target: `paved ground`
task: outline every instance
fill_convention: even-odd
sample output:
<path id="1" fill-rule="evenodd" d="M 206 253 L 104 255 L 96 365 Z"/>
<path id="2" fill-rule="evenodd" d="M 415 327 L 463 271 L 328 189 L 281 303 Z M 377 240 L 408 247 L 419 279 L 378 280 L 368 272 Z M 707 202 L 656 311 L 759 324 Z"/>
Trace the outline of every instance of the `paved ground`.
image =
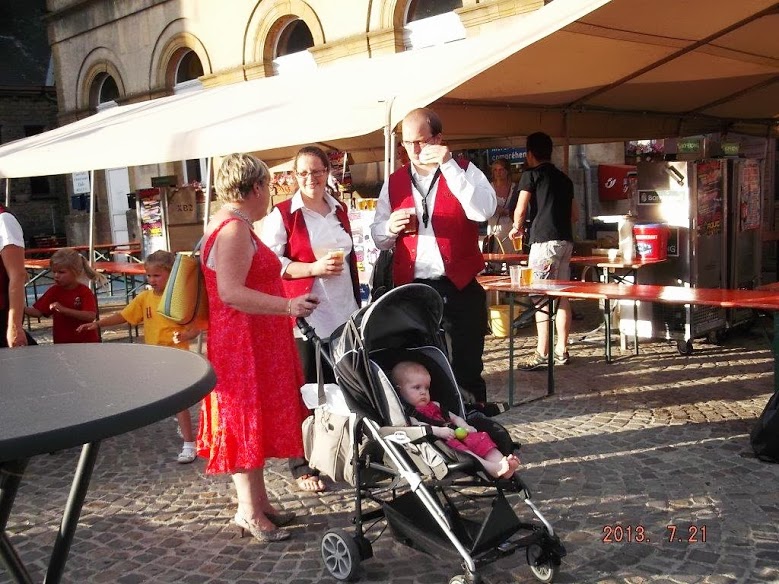
<path id="1" fill-rule="evenodd" d="M 559 531 L 568 550 L 557 583 L 736 583 L 779 582 L 779 466 L 756 461 L 748 444 L 748 433 L 773 388 L 773 361 L 760 324 L 748 332 L 731 335 L 721 347 L 698 342 L 692 356 L 680 357 L 673 346 L 661 342 L 643 344 L 641 356 L 631 356 L 606 366 L 600 345 L 577 345 L 571 348 L 572 364 L 558 368 L 557 394 L 528 402 L 498 418 L 523 445 L 523 476 L 534 492 L 534 500 Z M 285 508 L 301 513 L 289 542 L 264 545 L 240 537 L 229 525 L 235 502 L 229 477 L 205 477 L 202 462 L 181 466 L 174 461 L 180 443 L 173 420 L 168 420 L 103 443 L 63 581 L 79 583 L 305 583 L 333 581 L 322 568 L 318 550 L 320 536 L 328 527 L 349 527 L 352 493 L 335 485 L 320 496 L 298 492 L 289 481 L 284 463 L 272 463 L 267 470 L 269 492 Z M 33 566 L 35 580 L 41 579 L 79 452 L 72 450 L 33 459 L 7 529 L 22 558 Z M 446 581 L 460 571 L 459 566 L 409 550 L 385 533 L 374 545 L 375 557 L 365 563 L 361 582 L 414 584 Z M 485 356 L 490 394 L 505 397 L 507 377 L 507 341 L 490 338 Z M 488 584 L 534 581 L 522 554 L 489 566 L 482 575 Z M 545 372 L 516 373 L 520 400 L 539 398 L 545 393 Z M 579 331 L 593 327 L 596 311 L 592 304 L 577 303 L 586 318 L 574 323 Z M 532 338 L 523 330 L 520 353 L 528 352 Z M 44 328 L 35 333 L 44 341 L 49 333 Z"/>

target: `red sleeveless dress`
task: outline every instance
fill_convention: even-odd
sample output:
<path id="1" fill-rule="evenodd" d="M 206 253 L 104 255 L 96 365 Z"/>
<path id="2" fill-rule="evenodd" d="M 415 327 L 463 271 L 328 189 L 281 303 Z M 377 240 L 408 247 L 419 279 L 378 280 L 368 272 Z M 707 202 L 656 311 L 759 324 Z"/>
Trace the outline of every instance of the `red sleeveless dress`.
<path id="1" fill-rule="evenodd" d="M 303 378 L 289 318 L 285 315 L 250 315 L 227 306 L 219 298 L 215 271 L 204 264 L 200 264 L 205 277 L 209 303 L 209 323 L 207 356 L 217 375 L 216 387 L 202 402 L 197 444 L 198 455 L 208 458 L 206 473 L 234 473 L 263 467 L 267 458 L 303 457 L 301 422 L 308 415 L 299 393 Z M 246 280 L 246 287 L 280 297 L 284 296 L 280 275 L 281 265 L 275 254 L 251 232 L 257 247 Z M 229 219 L 215 229 L 203 246 L 203 258 L 207 258 L 220 230 L 233 219 Z"/>

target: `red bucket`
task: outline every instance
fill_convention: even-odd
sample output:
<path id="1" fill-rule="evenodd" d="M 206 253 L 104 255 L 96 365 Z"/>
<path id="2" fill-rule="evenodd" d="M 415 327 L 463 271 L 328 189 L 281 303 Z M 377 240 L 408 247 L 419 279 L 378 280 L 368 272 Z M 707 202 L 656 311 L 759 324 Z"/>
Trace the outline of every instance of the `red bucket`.
<path id="1" fill-rule="evenodd" d="M 667 247 L 669 232 L 668 224 L 636 224 L 633 229 L 637 252 L 638 256 L 644 260 L 663 260 L 667 258 Z"/>

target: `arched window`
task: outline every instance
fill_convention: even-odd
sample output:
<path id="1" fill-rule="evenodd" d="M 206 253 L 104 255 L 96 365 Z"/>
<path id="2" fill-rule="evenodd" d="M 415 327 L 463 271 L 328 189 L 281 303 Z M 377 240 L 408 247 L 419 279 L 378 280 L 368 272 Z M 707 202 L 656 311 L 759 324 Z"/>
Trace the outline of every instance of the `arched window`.
<path id="1" fill-rule="evenodd" d="M 197 54 L 191 50 L 186 50 L 181 57 L 176 68 L 175 79 L 175 84 L 179 84 L 185 82 L 197 79 L 204 74 L 203 66 Z"/>
<path id="2" fill-rule="evenodd" d="M 411 0 L 408 6 L 406 23 L 415 21 L 447 13 L 463 7 L 463 0 Z"/>
<path id="3" fill-rule="evenodd" d="M 90 106 L 98 109 L 101 104 L 115 103 L 120 96 L 119 90 L 115 80 L 109 73 L 102 73 L 97 75 L 92 84 L 90 91 Z"/>
<path id="4" fill-rule="evenodd" d="M 285 23 L 281 24 L 282 27 L 278 34 L 273 61 L 273 68 L 274 74 L 287 74 L 316 67 L 312 54 L 306 50 L 314 46 L 313 36 L 308 26 L 301 18 L 291 18 Z"/>
<path id="5" fill-rule="evenodd" d="M 314 41 L 310 30 L 304 21 L 299 19 L 295 19 L 285 26 L 279 36 L 275 57 L 280 57 L 303 51 L 314 46 Z"/>

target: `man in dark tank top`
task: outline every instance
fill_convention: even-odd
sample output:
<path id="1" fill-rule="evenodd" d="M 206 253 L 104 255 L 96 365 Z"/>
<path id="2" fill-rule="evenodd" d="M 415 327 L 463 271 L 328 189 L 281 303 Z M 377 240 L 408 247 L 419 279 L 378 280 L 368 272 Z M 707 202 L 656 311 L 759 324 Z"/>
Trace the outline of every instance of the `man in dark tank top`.
<path id="1" fill-rule="evenodd" d="M 530 253 L 528 263 L 533 270 L 534 280 L 552 279 L 559 280 L 570 280 L 570 259 L 573 247 L 573 224 L 578 218 L 578 209 L 575 203 L 573 184 L 569 177 L 551 162 L 553 144 L 551 139 L 546 133 L 536 132 L 527 137 L 527 161 L 529 168 L 523 172 L 519 184 L 520 193 L 514 215 L 513 226 L 509 238 L 519 237 L 530 207 L 536 210 L 529 231 Z M 555 320 L 556 334 L 556 345 L 554 349 L 554 364 L 561 365 L 569 363 L 567 347 L 571 318 L 570 302 L 566 299 L 561 299 Z M 536 350 L 521 367 L 527 371 L 547 367 L 548 360 L 549 342 L 547 326 L 548 315 L 541 311 L 536 311 L 536 321 L 538 337 Z"/>

